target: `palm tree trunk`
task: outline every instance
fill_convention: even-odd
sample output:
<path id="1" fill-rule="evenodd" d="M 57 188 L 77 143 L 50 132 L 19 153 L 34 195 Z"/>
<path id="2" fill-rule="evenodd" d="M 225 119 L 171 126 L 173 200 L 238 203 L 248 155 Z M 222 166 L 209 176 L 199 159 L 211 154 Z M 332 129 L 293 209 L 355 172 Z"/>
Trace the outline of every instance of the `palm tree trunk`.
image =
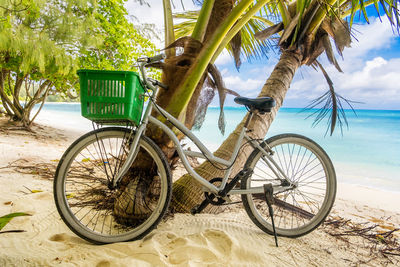
<path id="1" fill-rule="evenodd" d="M 269 114 L 254 116 L 248 128 L 253 130 L 251 134 L 253 138 L 264 138 L 277 112 L 282 105 L 286 93 L 289 88 L 296 71 L 301 66 L 302 57 L 300 53 L 295 51 L 283 51 L 279 61 L 260 92 L 259 97 L 266 96 L 273 97 L 276 101 L 276 107 Z M 203 193 L 201 189 L 201 185 L 193 179 L 190 175 L 186 174 L 177 180 L 173 186 L 173 197 L 171 206 L 174 212 L 187 212 L 203 200 Z M 248 115 L 247 115 L 213 155 L 229 160 L 240 131 Z M 215 177 L 223 177 L 223 172 L 213 167 L 210 163 L 206 161 L 195 169 L 198 174 L 209 180 Z M 240 171 L 253 149 L 249 146 L 245 146 L 238 156 L 233 168 L 232 175 Z"/>
<path id="2" fill-rule="evenodd" d="M 167 112 L 172 113 L 176 105 L 170 103 L 174 101 L 176 91 L 190 68 L 196 61 L 202 48 L 202 45 L 206 45 L 214 33 L 232 10 L 233 4 L 231 0 L 221 0 L 217 1 L 211 0 L 205 2 L 201 11 L 203 14 L 202 19 L 196 23 L 196 28 L 192 34 L 192 39 L 186 40 L 184 48 L 184 53 L 176 56 L 172 55 L 168 56 L 164 64 L 162 81 L 169 86 L 168 91 L 160 89 L 157 99 L 157 104 L 166 110 Z M 170 139 L 162 130 L 155 126 L 150 124 L 147 130 L 146 135 L 156 142 L 164 152 L 171 165 L 174 165 L 178 159 L 175 147 L 173 143 Z M 187 108 L 182 107 L 175 115 L 179 119 L 190 129 L 194 126 L 195 109 L 207 74 L 203 74 L 194 90 L 193 94 L 189 97 L 190 101 Z M 178 133 L 178 140 L 184 137 Z M 180 97 L 179 101 L 187 101 Z M 169 0 L 164 0 L 164 3 L 169 2 Z M 154 110 L 153 115 L 158 115 Z"/>

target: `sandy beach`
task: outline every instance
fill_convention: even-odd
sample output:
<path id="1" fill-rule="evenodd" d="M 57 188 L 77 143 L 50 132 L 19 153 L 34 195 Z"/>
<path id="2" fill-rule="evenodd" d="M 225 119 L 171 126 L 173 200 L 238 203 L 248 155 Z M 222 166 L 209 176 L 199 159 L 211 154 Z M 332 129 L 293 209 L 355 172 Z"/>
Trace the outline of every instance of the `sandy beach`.
<path id="1" fill-rule="evenodd" d="M 71 232 L 64 224 L 57 213 L 53 198 L 51 176 L 60 157 L 65 150 L 82 132 L 69 129 L 53 128 L 39 122 L 34 128 L 35 133 L 30 133 L 10 127 L 6 118 L 0 116 L 0 216 L 13 212 L 26 212 L 32 216 L 14 218 L 2 231 L 21 230 L 26 232 L 0 234 L 0 266 L 399 266 L 400 260 L 400 231 L 392 231 L 400 228 L 400 192 L 381 191 L 356 185 L 339 184 L 336 203 L 327 222 L 308 235 L 295 239 L 279 238 L 279 248 L 275 247 L 273 236 L 267 235 L 251 222 L 243 209 L 239 208 L 220 214 L 201 214 L 194 216 L 187 214 L 177 214 L 164 220 L 157 228 L 142 240 L 98 246 L 84 241 Z M 397 250 L 385 250 L 390 242 L 397 246 Z"/>

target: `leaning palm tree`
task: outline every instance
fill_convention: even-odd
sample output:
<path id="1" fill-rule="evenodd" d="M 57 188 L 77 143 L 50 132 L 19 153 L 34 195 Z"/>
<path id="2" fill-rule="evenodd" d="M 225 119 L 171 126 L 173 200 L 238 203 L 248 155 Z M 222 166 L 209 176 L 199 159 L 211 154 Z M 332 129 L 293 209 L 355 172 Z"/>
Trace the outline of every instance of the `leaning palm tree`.
<path id="1" fill-rule="evenodd" d="M 321 69 L 329 84 L 329 91 L 314 102 L 311 106 L 315 107 L 322 104 L 321 113 L 317 116 L 316 121 L 320 121 L 324 116 L 329 114 L 330 129 L 332 134 L 336 124 L 343 123 L 343 114 L 341 110 L 341 97 L 336 94 L 327 73 L 317 59 L 324 51 L 330 61 L 337 69 L 341 71 L 333 52 L 331 39 L 335 45 L 340 56 L 344 48 L 349 46 L 351 41 L 351 31 L 354 18 L 358 14 L 364 16 L 367 21 L 369 15 L 366 10 L 367 6 L 374 5 L 378 14 L 384 13 L 394 28 L 398 31 L 400 27 L 398 0 L 371 0 L 367 1 L 361 0 L 300 0 L 294 1 L 273 0 L 265 2 L 263 13 L 276 22 L 271 26 L 255 34 L 260 41 L 271 37 L 276 38 L 280 53 L 280 59 L 258 96 L 269 96 L 275 98 L 277 104 L 273 111 L 267 115 L 255 116 L 250 126 L 254 138 L 263 138 L 275 116 L 281 106 L 296 71 L 303 65 L 311 65 Z M 203 200 L 201 186 L 187 174 L 174 183 L 173 192 L 173 206 L 175 211 L 186 212 Z M 200 81 L 199 73 L 203 74 L 208 65 L 201 66 L 193 64 L 188 71 L 177 94 L 171 96 L 192 94 L 193 86 Z M 231 153 L 240 128 L 246 119 L 246 117 L 224 142 L 215 153 L 217 156 L 228 159 Z M 206 162 L 195 169 L 201 176 L 211 178 L 221 176 L 221 171 Z M 235 163 L 233 175 L 238 172 L 250 153 L 249 149 L 244 148 Z M 226 36 L 233 38 L 244 24 L 238 26 L 238 22 L 228 30 Z M 217 56 L 223 45 L 227 45 L 226 39 L 213 53 L 211 60 Z M 199 56 L 205 56 L 208 52 L 204 48 L 200 50 Z"/>

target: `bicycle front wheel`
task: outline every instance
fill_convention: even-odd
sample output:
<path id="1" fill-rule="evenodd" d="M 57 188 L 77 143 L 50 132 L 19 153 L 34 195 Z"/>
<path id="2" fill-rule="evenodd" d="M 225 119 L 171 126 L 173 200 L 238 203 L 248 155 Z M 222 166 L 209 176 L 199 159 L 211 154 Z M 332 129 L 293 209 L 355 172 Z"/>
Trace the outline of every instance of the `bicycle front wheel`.
<path id="1" fill-rule="evenodd" d="M 276 231 L 278 235 L 288 237 L 299 237 L 312 231 L 320 225 L 329 213 L 334 203 L 336 192 L 336 177 L 333 165 L 327 154 L 317 143 L 303 136 L 295 134 L 283 134 L 269 138 L 260 146 L 265 147 L 267 143 L 273 152 L 272 159 L 281 170 L 295 186 L 291 189 L 284 192 L 274 194 L 274 202 L 273 206 Z M 257 149 L 252 152 L 246 163 L 245 168 L 253 168 L 253 174 L 241 181 L 241 189 L 247 189 L 264 185 L 262 184 L 282 185 L 282 179 L 277 178 L 278 169 L 266 159 L 262 152 Z M 241 196 L 246 211 L 253 222 L 261 229 L 270 234 L 274 234 L 264 194 L 249 194 Z"/>
<path id="2" fill-rule="evenodd" d="M 115 189 L 112 185 L 113 178 L 115 178 L 126 159 L 134 133 L 125 128 L 110 127 L 96 130 L 81 137 L 72 144 L 64 154 L 57 167 L 54 183 L 54 198 L 59 213 L 64 222 L 75 234 L 89 241 L 99 244 L 119 242 L 140 239 L 154 228 L 165 214 L 171 198 L 171 178 L 169 166 L 160 148 L 149 138 L 142 136 L 139 142 L 139 153 L 127 174 L 121 180 Z"/>

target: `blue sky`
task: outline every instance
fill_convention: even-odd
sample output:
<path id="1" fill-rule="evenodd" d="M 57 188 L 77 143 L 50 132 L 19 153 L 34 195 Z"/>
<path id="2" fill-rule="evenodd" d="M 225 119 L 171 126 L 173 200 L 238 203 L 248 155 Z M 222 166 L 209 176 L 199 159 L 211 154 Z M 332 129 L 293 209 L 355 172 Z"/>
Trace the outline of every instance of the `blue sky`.
<path id="1" fill-rule="evenodd" d="M 354 34 L 358 41 L 353 40 L 350 48 L 345 48 L 343 61 L 338 55 L 337 59 L 344 73 L 340 73 L 331 65 L 327 61 L 325 54 L 321 55 L 319 59 L 325 67 L 333 82 L 337 93 L 348 99 L 364 103 L 352 105 L 358 109 L 400 109 L 400 37 L 394 34 L 390 25 L 386 18 L 382 18 L 382 22 L 377 18 L 372 18 L 369 25 L 360 21 L 353 26 Z M 226 87 L 235 91 L 244 96 L 255 98 L 268 77 L 279 58 L 278 53 L 271 53 L 269 59 L 248 62 L 244 60 L 239 72 L 235 69 L 232 58 L 225 52 L 218 59 L 216 63 L 222 73 Z M 284 102 L 284 107 L 305 107 L 308 103 L 329 89 L 321 72 L 317 72 L 311 67 L 303 66 L 297 72 Z M 142 22 L 155 24 L 162 34 L 163 27 L 163 17 L 161 0 L 148 0 L 152 8 L 141 6 L 130 1 L 126 5 L 129 13 L 135 16 Z M 190 10 L 194 8 L 191 0 L 183 0 L 186 9 Z M 176 7 L 175 11 L 182 11 L 179 0 L 174 1 Z M 228 97 L 225 105 L 235 105 L 232 97 Z M 162 43 L 158 42 L 158 48 L 162 48 Z M 216 99 L 212 104 L 217 105 Z"/>

